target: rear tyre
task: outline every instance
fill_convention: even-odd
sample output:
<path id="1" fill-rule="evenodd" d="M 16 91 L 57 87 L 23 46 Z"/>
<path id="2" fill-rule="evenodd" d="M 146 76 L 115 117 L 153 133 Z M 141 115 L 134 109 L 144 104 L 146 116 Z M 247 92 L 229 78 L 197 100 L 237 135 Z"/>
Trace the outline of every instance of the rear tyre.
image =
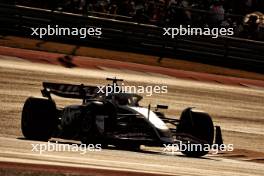
<path id="1" fill-rule="evenodd" d="M 54 131 L 56 127 L 56 106 L 54 102 L 50 100 L 42 98 L 39 98 L 29 97 L 25 102 L 22 112 L 21 125 L 21 129 L 23 134 L 25 138 L 33 140 L 41 140 L 45 141 L 51 138 L 52 134 Z"/>
<path id="2" fill-rule="evenodd" d="M 177 128 L 178 137 L 177 138 L 181 140 L 184 143 L 189 145 L 186 146 L 190 146 L 193 147 L 185 150 L 180 151 L 187 156 L 194 157 L 200 157 L 206 155 L 209 151 L 210 147 L 213 143 L 214 135 L 214 126 L 211 117 L 207 113 L 200 111 L 193 110 L 192 108 L 186 108 L 182 113 L 180 118 L 180 122 Z M 194 147 L 197 146 L 199 147 Z"/>

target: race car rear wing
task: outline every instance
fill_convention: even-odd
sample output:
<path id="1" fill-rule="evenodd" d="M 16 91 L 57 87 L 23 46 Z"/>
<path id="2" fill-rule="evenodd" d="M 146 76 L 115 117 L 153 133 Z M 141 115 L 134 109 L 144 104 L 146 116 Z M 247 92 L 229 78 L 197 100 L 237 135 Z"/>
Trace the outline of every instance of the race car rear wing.
<path id="1" fill-rule="evenodd" d="M 66 98 L 83 99 L 83 101 L 86 99 L 93 97 L 95 95 L 96 95 L 98 88 L 97 86 L 85 86 L 82 84 L 78 85 L 70 84 L 59 83 L 43 82 L 43 88 L 41 91 L 43 97 L 47 97 L 47 98 L 51 99 L 51 94 L 55 94 L 54 95 Z"/>

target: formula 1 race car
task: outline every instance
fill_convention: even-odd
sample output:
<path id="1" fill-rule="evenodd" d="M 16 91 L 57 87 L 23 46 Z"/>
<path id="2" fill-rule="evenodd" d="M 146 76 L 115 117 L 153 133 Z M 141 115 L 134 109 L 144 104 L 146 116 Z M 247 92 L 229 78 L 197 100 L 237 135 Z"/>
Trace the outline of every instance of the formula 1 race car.
<path id="1" fill-rule="evenodd" d="M 159 109 L 168 109 L 167 105 L 158 105 L 153 110 L 150 106 L 146 107 L 139 106 L 139 102 L 142 98 L 142 96 L 132 93 L 123 92 L 106 94 L 99 92 L 97 86 L 90 86 L 66 84 L 43 82 L 42 96 L 46 98 L 29 97 L 25 102 L 22 113 L 21 128 L 25 138 L 33 140 L 48 140 L 52 137 L 58 138 L 78 140 L 85 144 L 100 144 L 104 147 L 110 145 L 122 148 L 134 150 L 139 149 L 140 145 L 153 146 L 162 146 L 170 144 L 176 144 L 180 142 L 187 144 L 201 144 L 201 146 L 212 146 L 214 139 L 215 129 L 211 118 L 207 113 L 190 108 L 183 110 L 179 119 L 167 118 Z M 83 100 L 80 105 L 70 105 L 63 108 L 58 108 L 51 96 L 51 94 L 66 98 L 75 98 Z M 209 152 L 202 147 L 194 151 L 187 149 L 181 152 L 187 156 L 198 157 L 205 155 Z M 117 82 L 124 80 L 113 78 L 106 78 L 114 82 L 110 86 L 118 87 Z"/>

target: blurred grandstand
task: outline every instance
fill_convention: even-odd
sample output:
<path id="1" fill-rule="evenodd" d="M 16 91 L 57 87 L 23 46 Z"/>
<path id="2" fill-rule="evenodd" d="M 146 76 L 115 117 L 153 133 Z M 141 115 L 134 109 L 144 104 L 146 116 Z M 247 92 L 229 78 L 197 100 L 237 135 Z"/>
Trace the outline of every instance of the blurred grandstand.
<path id="1" fill-rule="evenodd" d="M 168 25 L 170 26 L 182 24 L 185 25 L 189 24 L 198 27 L 233 27 L 235 30 L 235 36 L 257 40 L 263 40 L 264 26 L 264 0 L 16 0 L 16 4 L 19 5 L 42 8 L 79 14 L 122 19 L 129 21 L 135 21 L 141 23 L 158 25 L 159 26 L 164 26 Z M 252 17 L 248 17 L 250 13 Z"/>

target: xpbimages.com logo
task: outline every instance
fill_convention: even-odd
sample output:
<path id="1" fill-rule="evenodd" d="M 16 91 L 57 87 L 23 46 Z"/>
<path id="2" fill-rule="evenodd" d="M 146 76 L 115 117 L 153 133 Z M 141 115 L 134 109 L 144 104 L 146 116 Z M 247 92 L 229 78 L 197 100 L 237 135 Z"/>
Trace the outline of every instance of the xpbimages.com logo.
<path id="1" fill-rule="evenodd" d="M 49 142 L 41 144 L 39 143 L 35 144 L 31 144 L 32 148 L 32 150 L 30 151 L 35 152 L 41 154 L 42 154 L 46 152 L 66 152 L 64 151 L 73 152 L 79 152 L 80 154 L 84 154 L 88 152 L 101 151 L 102 149 L 101 144 L 64 144 L 59 144 L 58 141 L 54 142 L 47 141 Z"/>
<path id="2" fill-rule="evenodd" d="M 31 28 L 32 32 L 31 35 L 33 36 L 37 36 L 42 39 L 45 36 L 76 36 L 80 38 L 85 38 L 88 36 L 101 36 L 102 34 L 102 29 L 100 28 L 94 28 L 92 27 L 88 28 L 84 27 L 80 28 L 72 27 L 71 28 L 67 27 L 60 27 L 57 25 L 53 26 L 49 25 L 46 26 L 48 27 L 35 28 Z"/>
<path id="3" fill-rule="evenodd" d="M 212 152 L 212 154 L 217 154 L 220 152 L 232 152 L 234 149 L 234 145 L 232 144 L 211 144 L 213 145 L 207 144 L 194 144 L 189 141 L 187 143 L 183 143 L 181 140 L 179 143 L 173 144 L 163 144 L 163 152 L 166 153 L 170 153 L 174 154 L 176 152 L 193 151 L 191 152 L 202 151 Z"/>
<path id="4" fill-rule="evenodd" d="M 152 96 L 153 94 L 168 93 L 168 86 L 164 85 L 153 85 L 155 86 L 150 85 L 146 86 L 138 85 L 137 86 L 133 85 L 125 85 L 123 82 L 121 85 L 113 84 L 114 85 L 102 86 L 98 86 L 97 85 L 98 89 L 97 93 L 101 94 L 105 94 L 107 96 L 112 93 L 129 93 L 142 94 L 146 94 L 146 96 Z"/>
<path id="5" fill-rule="evenodd" d="M 179 27 L 175 28 L 163 28 L 164 31 L 163 36 L 170 36 L 172 39 L 176 37 L 177 36 L 210 36 L 213 38 L 217 38 L 220 36 L 230 36 L 234 35 L 234 29 L 232 28 L 208 28 L 206 27 L 202 28 L 192 27 L 189 25 L 185 26 L 181 25 Z"/>

